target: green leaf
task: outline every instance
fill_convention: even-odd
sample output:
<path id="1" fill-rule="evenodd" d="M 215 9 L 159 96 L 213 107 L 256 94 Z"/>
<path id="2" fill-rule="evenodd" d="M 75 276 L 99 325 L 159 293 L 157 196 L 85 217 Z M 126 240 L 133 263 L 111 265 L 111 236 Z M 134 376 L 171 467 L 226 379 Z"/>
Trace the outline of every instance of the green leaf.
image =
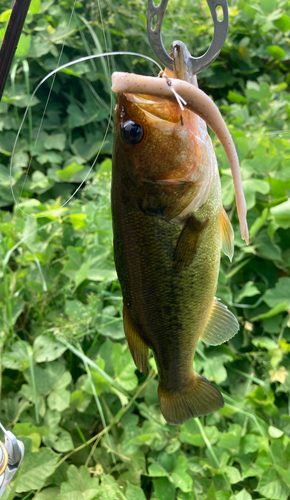
<path id="1" fill-rule="evenodd" d="M 88 279 L 92 280 L 93 281 L 102 281 L 104 280 L 109 281 L 113 281 L 117 279 L 117 274 L 114 265 L 107 262 L 102 262 L 98 268 L 90 268 L 88 271 L 88 276 L 87 274 Z"/>
<path id="2" fill-rule="evenodd" d="M 76 174 L 82 170 L 83 170 L 84 166 L 73 162 L 73 163 L 69 165 L 61 170 L 57 170 L 56 173 L 62 180 L 66 182 L 70 182 L 74 180 L 74 178 L 75 174 Z"/>
<path id="3" fill-rule="evenodd" d="M 266 230 L 262 229 L 258 234 L 256 237 L 256 249 L 258 254 L 262 257 L 267 259 L 276 260 L 281 260 L 281 250 L 279 246 L 274 243 L 273 242 L 270 238 L 269 235 Z"/>
<path id="4" fill-rule="evenodd" d="M 193 419 L 181 426 L 180 433 L 179 437 L 181 442 L 186 442 L 193 445 L 198 446 L 204 446 L 205 444 L 203 437 L 200 433 L 199 429 L 195 423 Z M 205 426 L 204 430 L 205 434 L 209 441 L 212 445 L 216 443 L 220 437 L 220 433 L 215 426 Z"/>
<path id="5" fill-rule="evenodd" d="M 234 484 L 241 481 L 242 479 L 240 472 L 236 467 L 228 466 L 226 466 L 224 470 L 224 471 L 228 478 L 231 484 Z"/>
<path id="6" fill-rule="evenodd" d="M 2 363 L 3 367 L 9 368 L 15 370 L 24 370 L 29 366 L 28 351 L 29 344 L 25 341 L 18 341 L 13 344 L 10 352 L 5 352 L 2 358 Z"/>
<path id="7" fill-rule="evenodd" d="M 285 12 L 282 16 L 277 19 L 274 20 L 273 23 L 278 29 L 284 33 L 290 30 L 290 18 Z"/>
<path id="8" fill-rule="evenodd" d="M 74 279 L 76 287 L 78 287 L 81 283 L 87 279 L 89 267 L 90 267 L 90 260 L 89 260 L 85 262 L 84 262 L 76 273 Z"/>
<path id="9" fill-rule="evenodd" d="M 268 47 L 267 45 L 267 50 L 270 55 L 276 59 L 284 59 L 286 56 L 286 54 L 284 50 L 280 47 L 276 45 L 269 45 Z"/>
<path id="10" fill-rule="evenodd" d="M 19 57 L 23 58 L 23 57 L 27 56 L 27 55 L 29 51 L 32 39 L 30 35 L 26 35 L 23 33 L 22 33 L 19 40 L 17 47 L 17 49 L 15 53 L 15 57 Z"/>
<path id="11" fill-rule="evenodd" d="M 131 391 L 137 386 L 138 382 L 137 378 L 135 374 L 136 367 L 133 360 L 130 352 L 125 346 L 121 346 L 121 344 L 114 344 L 112 352 L 112 361 L 114 366 L 116 377 L 116 381 L 126 390 Z M 124 347 L 126 348 L 124 353 Z"/>
<path id="12" fill-rule="evenodd" d="M 233 90 L 229 90 L 227 97 L 230 101 L 236 103 L 241 104 L 245 104 L 247 102 L 245 97 L 232 91 Z"/>
<path id="13" fill-rule="evenodd" d="M 71 374 L 68 372 L 64 372 L 60 377 L 54 385 L 52 390 L 48 397 L 48 404 L 51 410 L 57 410 L 61 412 L 65 410 L 65 409 L 69 407 L 70 399 L 70 392 L 65 389 L 71 381 Z"/>
<path id="14" fill-rule="evenodd" d="M 37 222 L 34 216 L 27 216 L 26 222 L 24 228 L 22 235 L 23 239 L 25 239 L 25 244 L 29 247 L 32 245 L 36 238 Z"/>
<path id="15" fill-rule="evenodd" d="M 258 192 L 263 194 L 267 194 L 270 190 L 270 188 L 269 183 L 263 180 L 257 179 L 255 179 L 251 178 L 253 179 L 243 181 L 243 185 L 244 191 L 247 207 L 248 210 L 254 207 L 256 202 L 256 198 L 255 193 Z"/>
<path id="16" fill-rule="evenodd" d="M 271 214 L 274 218 L 275 224 L 277 227 L 281 227 L 284 229 L 286 229 L 290 227 L 290 199 L 287 200 L 287 201 L 276 206 L 271 208 L 270 211 Z"/>
<path id="17" fill-rule="evenodd" d="M 268 429 L 268 434 L 269 432 L 270 437 L 275 438 L 280 438 L 284 433 L 283 431 L 271 425 L 270 425 Z"/>
<path id="18" fill-rule="evenodd" d="M 255 322 L 256 321 L 266 320 L 272 318 L 276 316 L 280 313 L 286 310 L 287 310 L 287 302 L 283 302 L 271 309 L 266 313 L 262 314 L 259 315 L 251 318 L 251 321 Z"/>
<path id="19" fill-rule="evenodd" d="M 100 491 L 99 480 L 98 478 L 92 478 L 90 473 L 87 467 L 81 466 L 78 470 L 75 465 L 70 465 L 67 472 L 68 481 L 61 484 L 61 498 L 69 500 L 90 500 L 96 497 Z"/>
<path id="20" fill-rule="evenodd" d="M 273 340 L 267 337 L 263 337 L 259 338 L 259 337 L 252 340 L 253 345 L 258 346 L 258 347 L 267 349 L 270 353 L 271 352 L 275 351 L 279 347 L 276 341 Z"/>
<path id="21" fill-rule="evenodd" d="M 216 350 L 209 353 L 207 362 L 203 361 L 202 363 L 203 369 L 203 376 L 210 380 L 214 379 L 217 384 L 219 384 L 225 381 L 227 377 L 227 372 L 224 366 L 224 363 L 232 361 L 232 357 L 230 355 L 219 352 Z"/>
<path id="22" fill-rule="evenodd" d="M 154 477 L 168 477 L 169 479 L 169 475 L 167 471 L 163 468 L 161 464 L 157 462 L 153 462 L 150 466 L 149 464 L 148 470 L 149 476 Z"/>
<path id="23" fill-rule="evenodd" d="M 243 489 L 237 494 L 231 496 L 230 499 L 231 500 L 252 500 L 252 496 L 248 493 L 246 489 Z"/>
<path id="24" fill-rule="evenodd" d="M 250 297 L 255 296 L 258 294 L 260 294 L 260 292 L 257 287 L 256 287 L 252 281 L 248 281 L 235 297 L 235 302 L 241 302 L 241 300 L 245 297 Z"/>
<path id="25" fill-rule="evenodd" d="M 206 500 L 217 500 L 216 493 L 215 495 L 215 490 L 214 483 L 212 483 L 211 487 L 208 489 L 207 494 Z"/>
<path id="26" fill-rule="evenodd" d="M 188 492 L 192 491 L 192 477 L 187 473 L 188 465 L 186 457 L 182 456 L 178 456 L 173 470 L 172 473 L 172 479 L 176 487 L 180 489 L 184 492 Z"/>
<path id="27" fill-rule="evenodd" d="M 51 487 L 43 489 L 40 493 L 39 491 L 33 498 L 33 500 L 60 500 L 59 489 L 58 487 Z"/>
<path id="28" fill-rule="evenodd" d="M 81 259 L 81 255 L 74 247 L 68 246 L 67 251 L 69 258 L 74 270 L 78 270 L 81 265 L 82 261 Z"/>
<path id="29" fill-rule="evenodd" d="M 44 369 L 37 365 L 34 367 L 34 371 L 37 393 L 40 395 L 48 395 L 48 405 L 53 410 L 63 411 L 69 407 L 70 397 L 70 392 L 65 389 L 71 380 L 71 374 L 67 371 L 65 371 L 65 367 L 58 362 L 50 362 Z M 24 375 L 29 384 L 29 386 L 22 385 L 22 392 L 31 400 L 33 400 L 31 393 L 32 387 L 31 374 L 29 370 L 25 370 Z"/>
<path id="30" fill-rule="evenodd" d="M 68 431 L 62 430 L 61 431 L 58 435 L 51 433 L 44 437 L 44 441 L 45 445 L 55 449 L 57 451 L 61 453 L 64 453 L 74 449 L 73 441 L 72 440 L 71 436 Z"/>
<path id="31" fill-rule="evenodd" d="M 47 448 L 42 448 L 37 452 L 31 453 L 31 440 L 28 438 L 23 438 L 25 446 L 25 452 L 22 465 L 18 477 L 16 490 L 18 493 L 25 492 L 42 488 L 47 478 L 53 474 L 59 457 L 54 452 Z"/>
<path id="32" fill-rule="evenodd" d="M 85 213 L 81 213 L 79 214 L 72 214 L 70 215 L 70 219 L 74 228 L 79 229 L 80 229 L 86 225 L 86 220 L 87 216 Z"/>
<path id="33" fill-rule="evenodd" d="M 260 84 L 257 83 L 257 82 L 249 81 L 247 83 L 246 95 L 247 99 L 257 101 L 261 101 L 268 100 L 271 96 L 270 88 L 269 84 L 268 84 L 264 82 Z"/>
<path id="34" fill-rule="evenodd" d="M 276 7 L 277 3 L 277 0 L 260 0 L 260 3 L 263 10 L 265 12 L 268 14 L 272 12 Z"/>
<path id="35" fill-rule="evenodd" d="M 278 282 L 274 288 L 267 290 L 264 296 L 264 302 L 271 308 L 279 306 L 282 303 L 286 303 L 286 308 L 284 309 L 290 308 L 290 278 L 286 277 L 282 277 Z"/>
<path id="36" fill-rule="evenodd" d="M 259 448 L 260 447 L 260 443 L 258 437 L 254 434 L 248 434 L 243 437 L 242 438 L 240 444 L 240 449 L 242 454 L 248 454 L 256 452 Z"/>
<path id="37" fill-rule="evenodd" d="M 156 496 L 157 500 L 174 500 L 175 496 L 175 486 L 166 478 L 161 478 L 153 480 L 154 489 Z"/>
<path id="38" fill-rule="evenodd" d="M 124 338 L 125 336 L 122 318 L 115 318 L 114 322 L 112 318 L 112 323 L 110 320 L 106 319 L 103 324 L 98 329 L 103 336 L 109 337 L 115 340 L 118 340 Z"/>
<path id="39" fill-rule="evenodd" d="M 66 347 L 62 344 L 58 343 L 57 341 L 53 340 L 47 335 L 39 335 L 35 340 L 33 346 L 35 353 L 35 359 L 37 363 L 52 361 L 59 358 L 65 351 Z"/>
<path id="40" fill-rule="evenodd" d="M 267 471 L 264 472 L 261 478 L 257 487 L 257 491 L 266 498 L 273 500 L 287 500 L 290 493 L 290 487 L 285 484 L 281 477 L 275 469 L 274 467 L 270 467 Z"/>
<path id="41" fill-rule="evenodd" d="M 44 142 L 44 147 L 49 150 L 52 149 L 56 149 L 62 151 L 64 150 L 66 139 L 66 135 L 61 133 L 59 134 L 55 134 L 48 136 Z"/>
<path id="42" fill-rule="evenodd" d="M 88 307 L 78 300 L 67 300 L 65 306 L 65 312 L 69 317 L 71 320 L 75 320 L 76 322 L 85 323 L 89 323 L 91 319 L 91 312 Z"/>
<path id="43" fill-rule="evenodd" d="M 233 424 L 229 426 L 229 431 L 221 435 L 221 438 L 218 444 L 218 447 L 224 448 L 232 450 L 236 450 L 238 449 L 241 438 L 242 428 L 239 424 Z"/>
<path id="44" fill-rule="evenodd" d="M 98 140 L 95 135 L 88 135 L 86 140 L 82 137 L 80 137 L 74 141 L 72 149 L 73 149 L 74 153 L 78 155 L 88 161 L 89 161 L 97 155 L 100 151 L 102 144 L 102 137 Z"/>
<path id="45" fill-rule="evenodd" d="M 145 494 L 144 493 L 142 489 L 137 486 L 134 485 L 127 482 L 126 495 L 126 499 L 129 500 L 146 500 Z"/>
<path id="46" fill-rule="evenodd" d="M 38 426 L 34 425 L 29 422 L 24 422 L 26 423 L 16 423 L 13 428 L 13 432 L 18 436 L 28 436 L 35 433 L 39 434 L 40 436 L 44 436 L 50 433 L 48 427 L 44 426 Z"/>
<path id="47" fill-rule="evenodd" d="M 31 0 L 30 6 L 29 7 L 29 11 L 33 14 L 37 14 L 39 12 L 41 4 L 41 0 Z"/>
<path id="48" fill-rule="evenodd" d="M 3 23 L 9 21 L 9 19 L 11 15 L 12 9 L 8 9 L 4 11 L 3 11 L 0 16 L 0 22 Z"/>

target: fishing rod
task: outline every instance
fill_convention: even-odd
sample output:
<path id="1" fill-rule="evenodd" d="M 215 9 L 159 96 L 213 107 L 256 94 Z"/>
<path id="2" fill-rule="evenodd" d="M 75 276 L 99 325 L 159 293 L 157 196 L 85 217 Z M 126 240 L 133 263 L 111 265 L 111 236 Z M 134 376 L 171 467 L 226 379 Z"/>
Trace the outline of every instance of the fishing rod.
<path id="1" fill-rule="evenodd" d="M 5 86 L 23 27 L 30 4 L 31 0 L 15 0 L 14 4 L 2 44 L 0 51 L 0 102 L 1 102 Z M 0 428 L 4 435 L 4 443 L 0 441 L 0 499 L 21 464 L 24 454 L 24 446 L 22 442 L 18 440 L 11 431 L 7 431 L 0 422 Z"/>
<path id="2" fill-rule="evenodd" d="M 0 53 L 0 103 L 2 98 L 4 89 L 9 73 L 10 69 L 17 47 L 26 17 L 30 4 L 31 0 L 15 0 L 15 1 L 8 24 L 4 37 L 1 48 Z"/>

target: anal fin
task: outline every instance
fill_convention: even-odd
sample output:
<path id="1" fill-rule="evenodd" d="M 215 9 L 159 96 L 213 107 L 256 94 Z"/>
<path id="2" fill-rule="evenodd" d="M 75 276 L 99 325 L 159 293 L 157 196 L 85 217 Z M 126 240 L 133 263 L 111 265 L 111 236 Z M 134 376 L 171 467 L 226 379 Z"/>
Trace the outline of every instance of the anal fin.
<path id="1" fill-rule="evenodd" d="M 226 212 L 224 208 L 222 210 L 220 225 L 221 223 L 221 236 L 222 250 L 229 258 L 231 262 L 234 252 L 234 232 L 230 221 Z"/>
<path id="2" fill-rule="evenodd" d="M 133 323 L 131 319 L 129 311 L 126 305 L 124 303 L 123 311 L 123 315 L 124 329 L 126 337 L 132 357 L 136 366 L 144 375 L 147 373 L 148 357 L 148 353 L 149 349 L 147 345 L 140 336 Z"/>
<path id="3" fill-rule="evenodd" d="M 198 248 L 200 237 L 206 227 L 208 223 L 208 219 L 202 222 L 198 221 L 192 214 L 187 220 L 179 236 L 174 254 L 173 264 L 173 268 L 176 272 L 180 272 L 186 269 L 192 262 L 196 254 Z"/>
<path id="4" fill-rule="evenodd" d="M 201 340 L 210 345 L 219 345 L 227 341 L 236 335 L 239 329 L 239 324 L 236 318 L 229 309 L 216 298 L 214 299 L 211 310 L 207 324 L 204 331 L 201 336 Z"/>

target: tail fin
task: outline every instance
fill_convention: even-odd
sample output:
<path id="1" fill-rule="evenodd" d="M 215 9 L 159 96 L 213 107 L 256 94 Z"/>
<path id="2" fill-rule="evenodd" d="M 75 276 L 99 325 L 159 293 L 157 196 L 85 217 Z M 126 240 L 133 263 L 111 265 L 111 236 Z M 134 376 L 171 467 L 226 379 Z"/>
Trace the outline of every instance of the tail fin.
<path id="1" fill-rule="evenodd" d="M 163 389 L 161 384 L 159 384 L 158 391 L 161 412 L 169 424 L 181 424 L 192 418 L 206 415 L 218 410 L 224 406 L 224 401 L 220 392 L 205 378 L 195 373 L 194 373 L 190 382 L 179 390 L 173 392 Z"/>

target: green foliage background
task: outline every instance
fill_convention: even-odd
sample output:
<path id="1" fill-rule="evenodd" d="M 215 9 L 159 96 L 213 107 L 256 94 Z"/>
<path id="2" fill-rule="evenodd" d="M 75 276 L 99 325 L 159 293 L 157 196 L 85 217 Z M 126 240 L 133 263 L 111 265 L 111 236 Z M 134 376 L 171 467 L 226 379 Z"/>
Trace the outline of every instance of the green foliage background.
<path id="1" fill-rule="evenodd" d="M 77 2 L 71 21 L 72 0 L 33 0 L 0 109 L 0 207 L 1 254 L 2 264 L 0 291 L 1 400 L 0 421 L 26 444 L 24 463 L 2 499 L 71 500 L 88 499 L 167 500 L 285 500 L 290 497 L 290 274 L 290 137 L 290 0 L 230 0 L 230 33 L 221 55 L 199 78 L 200 87 L 215 99 L 230 129 L 239 153 L 250 228 L 250 244 L 247 248 L 240 238 L 231 175 L 223 149 L 213 136 L 221 174 L 224 202 L 235 231 L 235 254 L 232 264 L 223 254 L 217 295 L 239 317 L 240 333 L 226 345 L 211 347 L 199 344 L 194 363 L 196 371 L 216 383 L 223 392 L 226 404 L 221 412 L 177 426 L 168 426 L 160 414 L 157 395 L 158 381 L 153 358 L 146 378 L 135 369 L 123 333 L 121 294 L 113 263 L 110 205 L 110 158 L 112 145 L 110 75 L 113 69 L 156 75 L 156 68 L 143 58 L 124 56 L 103 60 L 85 61 L 57 74 L 44 118 L 43 113 L 52 79 L 45 83 L 34 97 L 12 156 L 16 135 L 31 94 L 41 78 L 60 63 L 105 50 L 132 50 L 153 56 L 146 35 L 146 1 L 137 0 Z M 194 55 L 203 53 L 209 45 L 213 30 L 206 1 L 170 0 L 163 31 L 166 48 L 175 39 L 182 39 Z M 0 38 L 4 32 L 10 13 L 10 3 L 0 0 Z M 74 191 L 88 173 L 87 181 L 68 205 L 53 213 Z M 9 165 L 12 157 L 12 181 L 17 207 L 9 186 Z M 98 152 L 98 159 L 90 174 L 89 169 Z M 102 143 L 106 126 L 109 132 Z"/>

